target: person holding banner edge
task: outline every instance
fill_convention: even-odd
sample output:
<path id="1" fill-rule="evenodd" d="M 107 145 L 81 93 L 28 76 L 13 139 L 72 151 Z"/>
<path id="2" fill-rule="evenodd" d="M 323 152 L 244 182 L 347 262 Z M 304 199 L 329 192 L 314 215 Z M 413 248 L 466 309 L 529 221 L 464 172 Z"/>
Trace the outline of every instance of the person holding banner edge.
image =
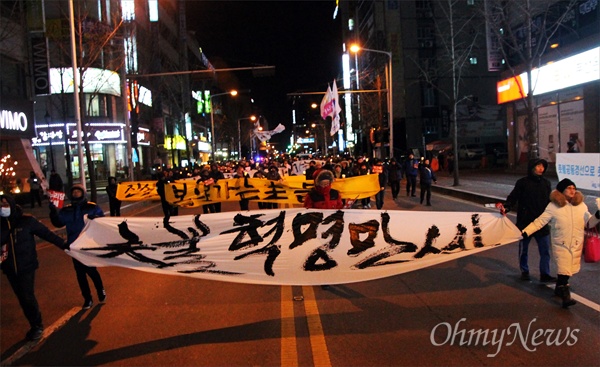
<path id="1" fill-rule="evenodd" d="M 67 248 L 76 240 L 85 226 L 85 216 L 91 219 L 104 216 L 103 210 L 95 203 L 87 200 L 84 187 L 80 184 L 76 184 L 71 187 L 70 194 L 71 204 L 64 207 L 60 211 L 50 202 L 50 218 L 53 225 L 58 228 L 66 227 L 67 237 Z M 88 309 L 92 307 L 93 302 L 87 276 L 91 278 L 96 289 L 99 303 L 105 303 L 106 295 L 101 277 L 96 267 L 91 267 L 84 264 L 73 258 L 73 262 L 76 273 L 77 279 L 84 301 L 82 309 Z"/>
<path id="2" fill-rule="evenodd" d="M 592 227 L 600 223 L 600 210 L 596 211 L 595 215 L 590 214 L 581 192 L 577 191 L 575 183 L 568 179 L 563 179 L 557 184 L 556 189 L 550 194 L 551 201 L 547 206 L 544 212 L 522 230 L 523 241 L 527 239 L 552 221 L 552 253 L 557 266 L 557 279 L 554 294 L 562 298 L 562 307 L 567 308 L 577 303 L 571 298 L 570 289 L 568 282 L 570 277 L 579 272 L 583 247 L 585 226 Z M 600 208 L 600 198 L 596 198 L 596 208 Z"/>
<path id="3" fill-rule="evenodd" d="M 537 217 L 543 213 L 550 200 L 550 195 L 552 190 L 550 181 L 543 176 L 547 169 L 548 165 L 547 161 L 543 159 L 531 159 L 528 164 L 527 176 L 519 179 L 504 203 L 498 203 L 497 206 L 503 214 L 508 212 L 518 205 L 517 212 L 516 226 L 522 230 Z M 541 282 L 552 282 L 557 279 L 550 275 L 550 227 L 547 225 L 538 230 L 533 236 L 522 239 L 519 243 L 519 264 L 521 272 L 521 280 L 530 281 L 530 276 L 528 262 L 528 249 L 531 239 L 535 238 L 540 256 L 539 270 Z"/>

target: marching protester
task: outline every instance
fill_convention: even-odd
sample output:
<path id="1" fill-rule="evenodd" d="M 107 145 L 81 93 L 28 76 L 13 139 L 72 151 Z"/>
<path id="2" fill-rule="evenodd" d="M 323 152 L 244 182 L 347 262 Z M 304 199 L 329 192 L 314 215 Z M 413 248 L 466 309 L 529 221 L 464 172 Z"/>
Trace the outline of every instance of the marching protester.
<path id="1" fill-rule="evenodd" d="M 246 172 L 244 168 L 240 163 L 236 168 L 236 172 L 233 177 L 234 178 L 245 178 L 246 176 Z M 249 210 L 249 200 L 243 198 L 239 200 L 240 210 L 246 211 Z"/>
<path id="2" fill-rule="evenodd" d="M 353 173 L 354 176 L 358 176 L 370 174 L 367 162 L 363 160 L 359 159 L 359 162 L 357 170 Z M 362 208 L 364 209 L 368 209 L 372 208 L 370 203 L 371 199 L 372 198 L 368 197 L 367 198 L 361 199 Z"/>
<path id="3" fill-rule="evenodd" d="M 508 212 L 518 205 L 517 211 L 516 226 L 521 230 L 543 213 L 550 200 L 550 195 L 552 190 L 550 181 L 543 176 L 547 169 L 548 165 L 547 161 L 543 159 L 533 159 L 528 162 L 528 176 L 518 179 L 516 184 L 504 203 L 499 204 L 500 211 Z M 546 225 L 527 238 L 522 239 L 519 243 L 519 264 L 521 272 L 521 280 L 530 281 L 530 275 L 528 263 L 528 249 L 531 239 L 535 238 L 540 256 L 539 270 L 540 272 L 540 281 L 545 282 L 551 282 L 557 280 L 550 273 L 550 227 Z"/>
<path id="4" fill-rule="evenodd" d="M 432 183 L 438 181 L 429 163 L 428 158 L 419 166 L 420 180 L 420 202 L 422 205 L 424 200 L 426 196 L 426 206 L 431 206 L 431 191 Z"/>
<path id="5" fill-rule="evenodd" d="M 109 204 L 110 216 L 113 217 L 113 216 L 120 217 L 120 213 L 121 201 L 117 197 L 117 193 L 118 185 L 115 177 L 108 177 L 108 186 L 106 186 L 106 190 L 109 200 Z"/>
<path id="6" fill-rule="evenodd" d="M 277 182 L 281 180 L 282 180 L 282 178 L 278 171 L 278 170 L 277 166 L 273 165 L 271 165 L 268 170 L 265 176 L 268 180 Z M 265 203 L 267 209 L 269 208 L 274 209 L 278 208 L 278 204 L 276 203 Z M 320 167 L 318 163 L 316 167 Z"/>
<path id="7" fill-rule="evenodd" d="M 67 237 L 67 246 L 70 246 L 77 238 L 85 226 L 85 217 L 92 219 L 105 216 L 102 210 L 96 203 L 88 201 L 86 195 L 84 187 L 78 184 L 74 184 L 70 190 L 70 197 L 71 203 L 59 210 L 50 202 L 50 218 L 53 225 L 58 228 L 66 227 Z M 92 307 L 93 303 L 91 292 L 88 282 L 87 275 L 92 279 L 97 293 L 99 303 L 104 303 L 106 296 L 101 277 L 96 267 L 90 267 L 73 258 L 73 262 L 76 273 L 77 279 L 84 301 L 82 309 L 88 309 Z"/>
<path id="8" fill-rule="evenodd" d="M 371 173 L 378 174 L 378 178 L 379 182 L 380 190 L 375 196 L 376 204 L 377 209 L 382 209 L 384 201 L 385 188 L 388 181 L 388 174 L 387 167 L 383 165 L 383 161 L 379 159 L 374 159 L 374 164 L 371 168 Z"/>
<path id="9" fill-rule="evenodd" d="M 170 216 L 178 216 L 178 207 L 172 205 L 168 202 L 166 198 L 165 185 L 172 181 L 169 178 L 169 171 L 166 170 L 159 173 L 159 177 L 156 183 L 156 189 L 161 201 L 162 210 L 165 218 L 170 218 Z"/>
<path id="10" fill-rule="evenodd" d="M 419 163 L 419 160 L 414 158 L 414 155 L 411 153 L 405 163 L 404 171 L 406 178 L 406 192 L 408 196 L 416 197 L 416 188 Z"/>
<path id="11" fill-rule="evenodd" d="M 200 179 L 203 183 L 206 191 L 210 186 L 210 185 L 214 184 L 214 179 L 212 178 L 211 173 L 207 168 L 203 168 L 200 173 Z M 209 204 L 205 204 L 201 207 L 203 207 L 203 212 L 204 214 L 213 213 L 217 213 L 217 207 L 215 203 L 211 203 Z"/>
<path id="12" fill-rule="evenodd" d="M 306 195 L 304 199 L 304 208 L 330 209 L 342 209 L 343 205 L 340 193 L 331 187 L 334 180 L 333 172 L 326 170 L 322 170 L 319 175 L 315 179 L 315 184 L 311 190 Z"/>
<path id="13" fill-rule="evenodd" d="M 590 214 L 581 192 L 577 191 L 575 183 L 568 179 L 563 179 L 557 185 L 550 197 L 551 201 L 547 206 L 543 213 L 522 230 L 523 240 L 527 239 L 548 224 L 552 223 L 551 227 L 552 253 L 557 266 L 557 278 L 554 294 L 562 298 L 562 308 L 568 308 L 577 302 L 571 298 L 569 282 L 569 278 L 580 271 L 584 237 L 584 230 L 586 226 L 592 227 L 597 225 L 600 221 L 600 210 L 596 211 L 595 215 Z M 596 205 L 600 209 L 600 198 L 596 198 Z"/>
<path id="14" fill-rule="evenodd" d="M 0 195 L 1 206 L 0 213 L 0 232 L 1 256 L 0 261 L 2 270 L 5 274 L 18 300 L 24 314 L 31 326 L 25 337 L 29 340 L 37 340 L 42 337 L 43 329 L 42 317 L 35 294 L 35 272 L 39 265 L 37 256 L 35 235 L 62 249 L 66 248 L 64 240 L 55 234 L 33 216 L 24 214 L 21 207 L 17 205 L 13 197 L 6 195 Z"/>
<path id="15" fill-rule="evenodd" d="M 224 179 L 224 175 L 219 169 L 218 165 L 214 163 L 209 167 L 211 167 L 210 172 L 210 176 L 213 180 L 213 184 L 216 184 L 219 180 Z M 221 202 L 216 202 L 212 205 L 215 210 L 214 212 L 219 213 L 222 211 L 222 206 Z"/>

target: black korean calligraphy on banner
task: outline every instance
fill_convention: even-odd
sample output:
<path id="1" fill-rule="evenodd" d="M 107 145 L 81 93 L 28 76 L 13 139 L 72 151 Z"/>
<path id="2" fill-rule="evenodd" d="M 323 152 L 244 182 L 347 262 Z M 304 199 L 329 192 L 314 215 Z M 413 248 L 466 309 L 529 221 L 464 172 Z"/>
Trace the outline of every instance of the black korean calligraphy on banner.
<path id="1" fill-rule="evenodd" d="M 518 241 L 521 233 L 508 218 L 497 213 L 388 211 L 288 209 L 221 213 L 163 218 L 130 218 L 112 217 L 98 218 L 88 223 L 81 235 L 71 246 L 70 255 L 90 266 L 118 266 L 162 274 L 182 275 L 204 279 L 256 284 L 301 285 L 338 284 L 358 282 L 396 275 L 477 253 L 493 247 Z"/>

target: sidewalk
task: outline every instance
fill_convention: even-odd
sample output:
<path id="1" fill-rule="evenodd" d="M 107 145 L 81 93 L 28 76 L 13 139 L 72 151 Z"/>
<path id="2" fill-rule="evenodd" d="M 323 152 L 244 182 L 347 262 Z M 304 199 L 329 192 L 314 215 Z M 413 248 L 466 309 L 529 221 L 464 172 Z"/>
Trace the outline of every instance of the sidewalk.
<path id="1" fill-rule="evenodd" d="M 459 172 L 459 186 L 454 186 L 454 177 L 445 172 L 436 172 L 437 180 L 437 184 L 432 185 L 432 191 L 448 195 L 483 204 L 488 203 L 493 203 L 506 200 L 513 188 L 517 180 L 525 176 L 523 172 L 506 171 L 505 169 L 461 169 Z M 589 190 L 580 190 L 585 197 L 585 202 L 592 213 L 596 211 L 595 199 L 600 193 Z M 544 176 L 551 182 L 551 188 L 554 189 L 559 181 L 556 174 L 548 173 Z"/>

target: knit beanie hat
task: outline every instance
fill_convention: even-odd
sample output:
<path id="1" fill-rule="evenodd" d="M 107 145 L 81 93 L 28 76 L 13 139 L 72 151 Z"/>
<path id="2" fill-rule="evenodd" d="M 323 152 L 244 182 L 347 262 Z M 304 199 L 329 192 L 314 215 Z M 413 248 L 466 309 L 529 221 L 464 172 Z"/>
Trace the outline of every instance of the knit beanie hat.
<path id="1" fill-rule="evenodd" d="M 562 193 L 567 187 L 572 185 L 576 187 L 575 183 L 569 179 L 565 178 L 558 183 L 556 187 L 556 190 Z"/>

